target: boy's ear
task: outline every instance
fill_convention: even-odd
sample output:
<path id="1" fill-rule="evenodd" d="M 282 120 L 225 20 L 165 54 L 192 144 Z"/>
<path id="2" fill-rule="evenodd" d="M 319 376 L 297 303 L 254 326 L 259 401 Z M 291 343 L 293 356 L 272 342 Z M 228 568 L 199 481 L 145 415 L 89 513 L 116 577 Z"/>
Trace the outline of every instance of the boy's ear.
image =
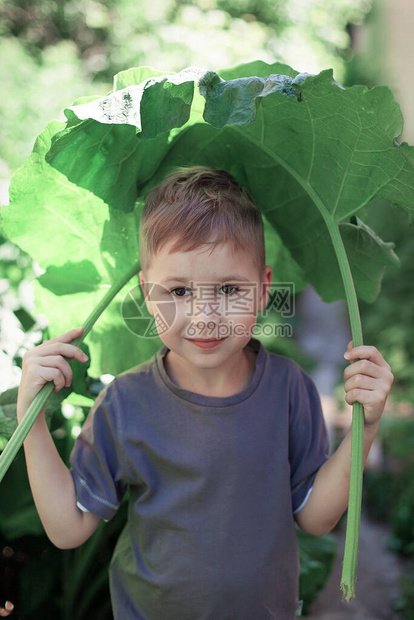
<path id="1" fill-rule="evenodd" d="M 147 309 L 150 314 L 150 315 L 154 316 L 154 311 L 152 305 L 153 305 L 150 299 L 146 283 L 146 277 L 142 269 L 139 273 L 139 277 L 140 283 Z"/>
<path id="2" fill-rule="evenodd" d="M 262 274 L 261 283 L 261 292 L 259 301 L 258 312 L 264 311 L 268 303 L 271 290 L 271 286 L 273 279 L 273 268 L 268 265 L 264 269 Z"/>

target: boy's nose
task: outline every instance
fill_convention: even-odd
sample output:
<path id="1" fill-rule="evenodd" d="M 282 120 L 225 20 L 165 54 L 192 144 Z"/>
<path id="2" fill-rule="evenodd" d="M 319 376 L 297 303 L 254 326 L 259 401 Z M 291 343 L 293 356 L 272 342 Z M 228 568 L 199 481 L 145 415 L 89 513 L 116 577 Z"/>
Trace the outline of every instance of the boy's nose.
<path id="1" fill-rule="evenodd" d="M 223 323 L 222 316 L 218 311 L 213 313 L 211 309 L 200 309 L 194 311 L 189 318 L 188 330 L 193 334 L 191 338 L 210 339 L 221 338 L 220 330 Z"/>

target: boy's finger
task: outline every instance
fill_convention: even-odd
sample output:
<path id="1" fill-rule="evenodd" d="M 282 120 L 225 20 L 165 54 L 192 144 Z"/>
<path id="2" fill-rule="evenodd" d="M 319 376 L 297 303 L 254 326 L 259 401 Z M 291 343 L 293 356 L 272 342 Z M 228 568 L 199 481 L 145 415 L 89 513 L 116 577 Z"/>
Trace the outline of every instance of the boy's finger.
<path id="1" fill-rule="evenodd" d="M 39 376 L 43 382 L 54 382 L 54 391 L 56 392 L 63 388 L 66 384 L 68 379 L 65 375 L 64 371 L 58 366 L 50 366 L 46 365 L 39 368 Z"/>
<path id="2" fill-rule="evenodd" d="M 66 342 L 68 343 L 75 339 L 75 338 L 80 336 L 83 331 L 83 327 L 79 327 L 71 330 L 46 341 L 47 343 L 62 342 Z"/>
<path id="3" fill-rule="evenodd" d="M 63 378 L 63 382 L 65 386 L 69 386 L 72 380 L 73 375 L 72 370 L 70 366 L 70 361 L 63 360 L 61 356 L 49 356 L 42 358 L 40 369 L 41 377 L 46 378 L 46 374 L 47 372 L 49 377 L 51 372 L 61 371 L 59 375 L 53 376 L 53 380 L 57 388 L 62 382 L 62 376 Z"/>
<path id="4" fill-rule="evenodd" d="M 88 358 L 86 354 L 78 347 L 68 343 L 64 343 L 59 341 L 51 344 L 51 342 L 43 343 L 45 346 L 39 351 L 39 355 L 43 358 L 53 355 L 60 355 L 71 360 L 74 358 L 78 359 L 80 361 L 86 361 Z"/>
<path id="5" fill-rule="evenodd" d="M 349 352 L 352 350 L 353 346 L 353 340 L 350 340 L 348 343 L 346 352 L 344 353 L 344 357 L 347 359 L 349 359 Z"/>
<path id="6" fill-rule="evenodd" d="M 389 367 L 389 366 L 380 353 L 376 348 L 376 347 L 364 345 L 360 345 L 362 346 L 355 347 L 347 351 L 344 355 L 345 358 L 351 361 L 355 359 L 368 359 L 374 363 L 380 366 Z"/>
<path id="7" fill-rule="evenodd" d="M 358 360 L 360 361 L 355 361 L 347 366 L 344 371 L 344 377 L 345 381 L 358 374 L 358 375 L 367 376 L 373 378 L 382 378 L 384 372 L 379 365 L 374 363 L 370 360 Z"/>
<path id="8" fill-rule="evenodd" d="M 6 600 L 5 606 L 4 608 L 0 608 L 0 616 L 2 617 L 6 617 L 10 616 L 14 608 L 14 606 L 11 602 L 7 601 Z"/>

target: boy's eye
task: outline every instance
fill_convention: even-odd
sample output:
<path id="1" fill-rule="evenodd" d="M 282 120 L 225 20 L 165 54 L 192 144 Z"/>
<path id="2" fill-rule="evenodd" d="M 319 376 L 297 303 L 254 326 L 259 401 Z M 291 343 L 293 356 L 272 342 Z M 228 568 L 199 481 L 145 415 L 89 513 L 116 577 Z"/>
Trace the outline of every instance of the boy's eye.
<path id="1" fill-rule="evenodd" d="M 183 297 L 186 295 L 184 294 L 187 289 L 184 287 L 178 287 L 174 289 L 173 288 L 170 292 L 174 295 L 173 296 L 179 297 Z M 178 294 L 174 294 L 176 290 L 177 292 L 178 290 Z"/>
<path id="2" fill-rule="evenodd" d="M 232 285 L 224 285 L 220 288 L 222 289 L 226 289 L 225 294 L 227 296 L 231 296 L 233 295 L 240 290 L 239 287 Z M 229 291 L 229 289 L 232 289 L 232 292 Z"/>
<path id="3" fill-rule="evenodd" d="M 223 290 L 225 296 L 232 296 L 237 292 L 240 290 L 239 287 L 232 285 L 224 285 L 218 290 Z M 169 292 L 172 294 L 176 297 L 186 297 L 185 292 L 191 292 L 190 290 L 185 287 L 176 287 Z"/>

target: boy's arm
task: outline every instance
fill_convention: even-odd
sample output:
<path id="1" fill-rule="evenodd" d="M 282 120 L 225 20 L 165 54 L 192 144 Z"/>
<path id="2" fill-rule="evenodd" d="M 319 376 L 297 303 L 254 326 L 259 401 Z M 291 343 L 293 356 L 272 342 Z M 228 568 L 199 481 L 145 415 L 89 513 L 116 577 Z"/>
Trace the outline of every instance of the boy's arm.
<path id="1" fill-rule="evenodd" d="M 363 346 L 353 348 L 350 341 L 345 357 L 350 361 L 358 359 L 345 369 L 344 375 L 345 381 L 346 403 L 351 404 L 357 400 L 364 406 L 364 466 L 376 434 L 387 397 L 394 379 L 390 367 L 375 347 Z M 295 516 L 298 525 L 305 531 L 314 535 L 322 535 L 332 530 L 346 509 L 348 504 L 351 454 L 351 431 L 349 431 L 337 450 L 321 467 L 318 472 L 313 485 L 313 489 L 306 504 Z"/>
<path id="2" fill-rule="evenodd" d="M 61 459 L 46 424 L 43 409 L 25 440 L 24 445 L 29 480 L 36 507 L 48 537 L 57 547 L 64 548 L 77 547 L 88 539 L 100 523 L 101 519 L 91 513 L 85 513 L 77 507 L 74 481 L 69 470 Z M 72 374 L 69 364 L 63 357 L 75 357 L 81 361 L 85 361 L 83 352 L 78 348 L 68 343 L 81 333 L 81 329 L 72 330 L 33 349 L 24 355 L 22 379 L 19 388 L 17 407 L 17 417 L 20 422 L 36 394 L 47 381 L 55 381 L 55 391 L 71 384 Z"/>
<path id="3" fill-rule="evenodd" d="M 91 513 L 82 511 L 77 507 L 74 481 L 70 472 L 61 459 L 48 429 L 42 411 L 42 419 L 36 421 L 24 443 L 25 455 L 30 485 L 37 510 L 48 537 L 55 546 L 64 549 L 73 548 L 82 544 L 91 536 L 98 526 L 101 519 Z"/>

